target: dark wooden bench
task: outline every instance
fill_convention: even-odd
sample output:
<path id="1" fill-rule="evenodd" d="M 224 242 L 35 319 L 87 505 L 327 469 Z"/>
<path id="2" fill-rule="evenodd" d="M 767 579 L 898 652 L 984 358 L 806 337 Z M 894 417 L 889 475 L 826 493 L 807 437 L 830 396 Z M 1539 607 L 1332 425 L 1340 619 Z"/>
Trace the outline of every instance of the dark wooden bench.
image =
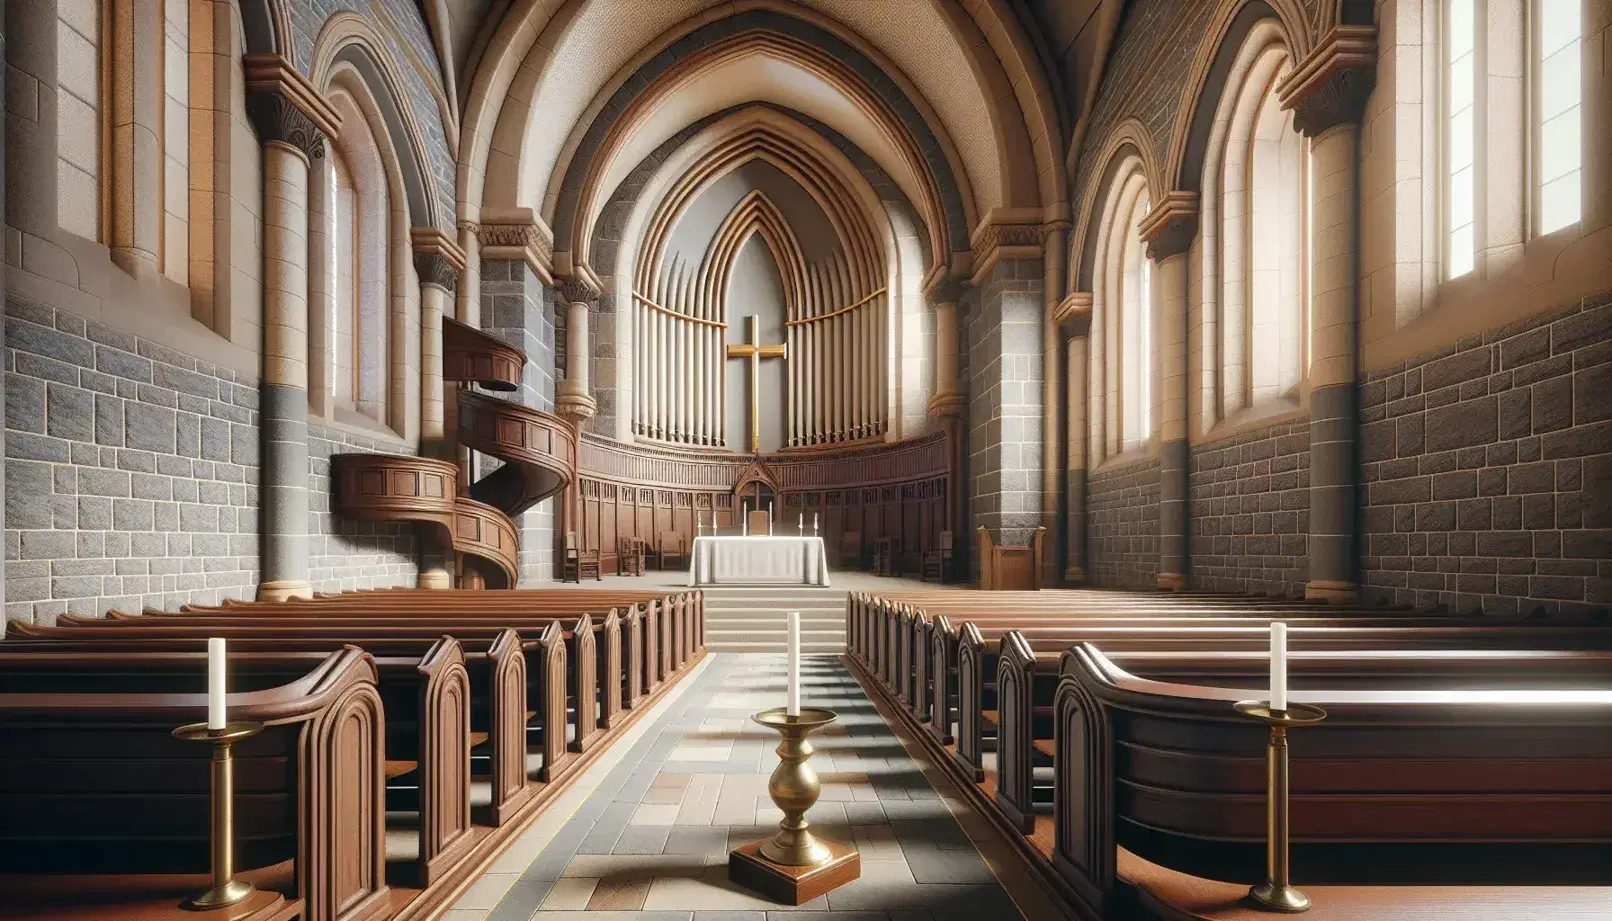
<path id="1" fill-rule="evenodd" d="M 172 729 L 205 716 L 206 655 L 202 652 L 161 657 L 87 654 L 55 662 L 9 653 L 0 661 L 0 859 L 8 876 L 0 881 L 8 909 L 74 919 L 138 917 L 160 899 L 170 912 L 209 865 L 209 746 L 172 738 Z M 324 656 L 232 656 L 231 717 L 265 722 L 266 731 L 236 746 L 237 864 L 260 872 L 280 888 L 253 898 L 236 912 L 255 921 L 297 915 L 309 921 L 372 921 L 392 913 L 384 864 L 383 753 L 371 742 L 383 732 L 384 708 L 374 658 L 353 646 Z"/>

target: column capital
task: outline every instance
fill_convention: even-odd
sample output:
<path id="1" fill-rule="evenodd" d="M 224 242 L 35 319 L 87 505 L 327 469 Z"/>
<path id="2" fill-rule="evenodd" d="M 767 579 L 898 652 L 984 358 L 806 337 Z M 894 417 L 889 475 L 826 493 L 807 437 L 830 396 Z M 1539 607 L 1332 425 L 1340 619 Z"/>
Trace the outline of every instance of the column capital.
<path id="1" fill-rule="evenodd" d="M 295 67 L 287 58 L 275 53 L 253 53 L 243 56 L 248 112 L 261 143 L 280 142 L 295 148 L 311 159 L 322 158 L 326 140 L 339 134 L 342 118 L 335 109 Z"/>
<path id="2" fill-rule="evenodd" d="M 592 304 L 599 300 L 601 293 L 601 285 L 588 273 L 581 271 L 574 271 L 573 273 L 557 280 L 560 293 L 567 303 L 573 304 L 577 303 Z"/>
<path id="3" fill-rule="evenodd" d="M 421 285 L 434 284 L 450 292 L 455 289 L 458 277 L 466 268 L 466 258 L 463 250 L 447 232 L 433 227 L 411 229 L 410 234 L 416 269 Z"/>
<path id="4" fill-rule="evenodd" d="M 927 407 L 927 413 L 930 418 L 960 417 L 967 403 L 967 395 L 959 392 L 947 392 L 934 395 L 929 401 Z"/>
<path id="5" fill-rule="evenodd" d="M 1138 230 L 1140 237 L 1147 245 L 1148 256 L 1155 262 L 1161 262 L 1169 258 L 1186 253 L 1197 234 L 1199 225 L 1199 193 L 1179 190 L 1168 193 L 1155 203 L 1139 223 Z"/>
<path id="6" fill-rule="evenodd" d="M 1087 334 L 1093 305 L 1093 293 L 1084 291 L 1077 291 L 1069 294 L 1054 308 L 1052 319 L 1066 335 L 1083 336 Z"/>
<path id="7" fill-rule="evenodd" d="M 1007 259 L 1039 259 L 1043 257 L 1043 240 L 1046 235 L 1060 226 L 1067 227 L 1067 222 L 1045 223 L 1040 208 L 996 208 L 983 218 L 973 231 L 970 240 L 972 273 L 970 284 L 979 285 L 1000 260 Z"/>
<path id="8" fill-rule="evenodd" d="M 1277 88 L 1281 108 L 1294 110 L 1294 127 L 1307 137 L 1313 138 L 1337 126 L 1361 123 L 1367 101 L 1375 85 L 1377 28 L 1369 25 L 1338 25 L 1333 27 L 1314 49 Z"/>
<path id="9" fill-rule="evenodd" d="M 585 393 L 569 392 L 561 392 L 556 395 L 556 408 L 558 413 L 578 426 L 588 419 L 593 418 L 597 413 L 597 402 L 594 397 Z"/>
<path id="10" fill-rule="evenodd" d="M 480 246 L 482 260 L 524 260 L 535 274 L 546 283 L 552 283 L 554 268 L 553 235 L 545 223 L 529 208 L 496 209 L 483 208 L 480 221 L 461 221 L 459 226 L 474 233 Z"/>
<path id="11" fill-rule="evenodd" d="M 966 280 L 946 276 L 942 276 L 926 285 L 924 292 L 931 306 L 936 306 L 944 304 L 958 304 L 969 285 Z"/>

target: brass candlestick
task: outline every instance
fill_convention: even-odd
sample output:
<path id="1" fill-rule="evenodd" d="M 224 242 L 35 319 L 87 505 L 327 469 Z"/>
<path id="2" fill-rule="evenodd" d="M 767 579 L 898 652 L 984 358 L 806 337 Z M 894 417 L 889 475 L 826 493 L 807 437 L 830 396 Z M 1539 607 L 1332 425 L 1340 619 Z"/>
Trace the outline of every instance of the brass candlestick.
<path id="1" fill-rule="evenodd" d="M 820 797 L 820 780 L 808 763 L 813 750 L 807 736 L 838 719 L 834 711 L 818 708 L 803 708 L 798 716 L 789 716 L 782 707 L 754 714 L 754 721 L 779 731 L 783 739 L 776 751 L 782 760 L 769 779 L 768 791 L 773 802 L 784 814 L 778 834 L 768 839 L 746 845 L 731 852 L 729 866 L 730 878 L 784 903 L 799 905 L 860 876 L 860 857 L 854 848 L 820 840 L 812 834 L 805 814 Z"/>
<path id="2" fill-rule="evenodd" d="M 1268 725 L 1270 730 L 1267 752 L 1267 876 L 1266 882 L 1250 887 L 1249 896 L 1260 909 L 1286 913 L 1302 913 L 1310 908 L 1311 900 L 1290 883 L 1289 763 L 1287 739 L 1287 728 L 1318 723 L 1326 717 L 1325 711 L 1318 707 L 1290 702 L 1286 710 L 1273 710 L 1267 701 L 1242 701 L 1233 705 L 1239 713 Z"/>
<path id="3" fill-rule="evenodd" d="M 264 724 L 254 721 L 233 721 L 220 730 L 211 730 L 203 723 L 187 724 L 174 730 L 173 735 L 180 739 L 208 742 L 214 746 L 211 760 L 210 835 L 213 886 L 184 902 L 184 907 L 194 910 L 209 910 L 236 904 L 249 897 L 255 890 L 249 882 L 233 879 L 233 744 L 262 732 Z"/>

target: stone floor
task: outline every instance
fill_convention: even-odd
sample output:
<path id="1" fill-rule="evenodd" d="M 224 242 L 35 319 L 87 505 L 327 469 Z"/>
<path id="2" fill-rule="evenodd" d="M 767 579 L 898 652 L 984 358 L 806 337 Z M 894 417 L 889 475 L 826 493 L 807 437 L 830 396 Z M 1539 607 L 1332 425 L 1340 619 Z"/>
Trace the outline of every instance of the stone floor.
<path id="1" fill-rule="evenodd" d="M 781 816 L 765 792 L 778 736 L 747 719 L 753 712 L 784 703 L 783 656 L 761 654 L 711 656 L 680 694 L 638 724 L 584 783 L 572 807 L 561 802 L 446 914 L 447 921 L 613 921 L 630 918 L 675 921 L 799 921 L 819 918 L 843 921 L 1003 921 L 1057 917 L 1016 856 L 957 796 L 946 777 L 922 761 L 921 748 L 908 749 L 836 656 L 808 657 L 803 668 L 805 703 L 836 709 L 841 720 L 814 738 L 813 765 L 823 781 L 823 796 L 807 817 L 821 834 L 856 844 L 862 856 L 862 879 L 797 908 L 772 903 L 728 881 L 726 859 L 729 848 L 768 836 Z"/>

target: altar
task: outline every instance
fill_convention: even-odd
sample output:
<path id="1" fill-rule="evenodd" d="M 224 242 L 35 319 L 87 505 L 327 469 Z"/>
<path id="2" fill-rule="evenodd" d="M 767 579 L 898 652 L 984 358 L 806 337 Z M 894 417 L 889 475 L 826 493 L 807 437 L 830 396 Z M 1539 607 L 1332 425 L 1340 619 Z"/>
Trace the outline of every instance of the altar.
<path id="1" fill-rule="evenodd" d="M 821 536 L 723 536 L 696 536 L 690 556 L 689 587 L 723 585 L 805 585 L 826 587 L 830 585 L 825 546 Z"/>

